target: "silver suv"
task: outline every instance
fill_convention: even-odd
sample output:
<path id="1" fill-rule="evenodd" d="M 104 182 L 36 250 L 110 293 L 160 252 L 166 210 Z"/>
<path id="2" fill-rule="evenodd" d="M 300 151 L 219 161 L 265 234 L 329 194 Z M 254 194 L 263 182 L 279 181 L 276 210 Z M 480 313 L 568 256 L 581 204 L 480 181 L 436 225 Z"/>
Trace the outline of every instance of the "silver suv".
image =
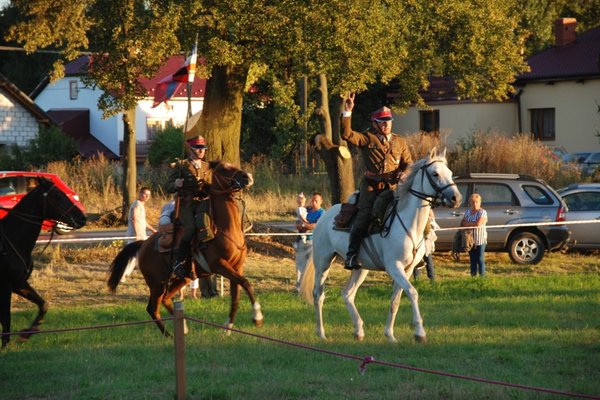
<path id="1" fill-rule="evenodd" d="M 434 211 L 436 220 L 442 228 L 458 227 L 468 206 L 468 199 L 473 192 L 482 196 L 482 206 L 488 213 L 488 225 L 509 225 L 503 228 L 488 228 L 488 241 L 486 251 L 500 252 L 507 251 L 512 261 L 519 264 L 538 264 L 544 256 L 545 251 L 561 250 L 570 239 L 570 231 L 566 225 L 562 225 L 511 227 L 510 225 L 527 224 L 543 222 L 565 222 L 566 205 L 558 194 L 543 181 L 527 175 L 484 173 L 473 173 L 467 176 L 459 176 L 454 179 L 463 197 L 463 204 L 457 209 L 436 208 Z M 437 231 L 436 251 L 448 251 L 452 249 L 453 237 L 456 231 Z"/>

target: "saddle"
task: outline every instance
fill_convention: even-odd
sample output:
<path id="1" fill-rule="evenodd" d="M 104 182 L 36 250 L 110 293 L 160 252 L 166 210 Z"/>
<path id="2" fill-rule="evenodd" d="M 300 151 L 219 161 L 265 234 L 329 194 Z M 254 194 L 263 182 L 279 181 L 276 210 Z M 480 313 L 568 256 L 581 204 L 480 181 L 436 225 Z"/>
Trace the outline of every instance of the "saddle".
<path id="1" fill-rule="evenodd" d="M 168 253 L 173 251 L 179 247 L 183 233 L 183 229 L 179 226 L 175 233 L 175 224 L 173 223 L 159 225 L 158 230 L 158 239 L 156 243 L 157 251 L 160 253 Z M 207 261 L 199 245 L 199 243 L 205 242 L 214 238 L 214 235 L 211 234 L 208 240 L 206 234 L 197 231 L 191 245 L 192 249 L 192 261 L 194 265 L 195 271 L 199 278 L 203 278 L 212 275 Z M 203 236 L 203 240 L 199 238 Z"/>
<path id="2" fill-rule="evenodd" d="M 383 226 L 379 223 L 376 223 L 377 220 L 384 221 L 391 211 L 392 201 L 394 197 L 394 190 L 388 189 L 377 196 L 372 209 L 373 220 L 370 224 L 369 229 L 370 234 L 381 232 Z M 352 224 L 358 210 L 358 194 L 356 191 L 349 200 L 349 202 L 341 204 L 340 212 L 334 217 L 334 229 L 345 231 L 351 230 Z"/>

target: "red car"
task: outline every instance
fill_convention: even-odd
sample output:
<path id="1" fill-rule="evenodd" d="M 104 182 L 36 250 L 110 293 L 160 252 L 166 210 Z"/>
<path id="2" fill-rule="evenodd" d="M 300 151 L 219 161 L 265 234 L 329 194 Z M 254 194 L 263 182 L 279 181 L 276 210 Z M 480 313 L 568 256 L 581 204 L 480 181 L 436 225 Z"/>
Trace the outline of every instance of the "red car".
<path id="1" fill-rule="evenodd" d="M 12 209 L 21 199 L 27 192 L 37 185 L 36 178 L 41 177 L 45 178 L 51 181 L 72 200 L 75 205 L 85 212 L 85 210 L 79 199 L 79 196 L 71 189 L 55 174 L 43 172 L 21 171 L 0 171 L 0 207 L 8 209 Z M 74 229 L 60 222 L 45 220 L 43 226 L 44 231 L 53 229 L 57 234 L 64 234 L 69 232 Z M 8 213 L 0 208 L 0 220 Z"/>

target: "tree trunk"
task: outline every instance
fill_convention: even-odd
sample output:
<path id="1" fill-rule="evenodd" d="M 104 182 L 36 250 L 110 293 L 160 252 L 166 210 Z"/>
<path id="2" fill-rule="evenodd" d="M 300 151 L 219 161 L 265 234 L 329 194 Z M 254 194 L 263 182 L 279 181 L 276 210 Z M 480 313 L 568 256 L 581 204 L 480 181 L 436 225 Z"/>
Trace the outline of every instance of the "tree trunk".
<path id="1" fill-rule="evenodd" d="M 188 131 L 186 137 L 201 135 L 206 138 L 208 146 L 206 160 L 222 160 L 240 166 L 240 151 L 241 123 L 243 92 L 245 86 L 248 70 L 247 66 L 215 66 L 212 71 L 212 75 L 207 82 L 203 111 L 198 123 Z"/>
<path id="2" fill-rule="evenodd" d="M 121 219 L 123 223 L 126 223 L 128 219 L 128 214 L 130 206 L 135 199 L 136 195 L 137 172 L 136 167 L 136 135 L 131 121 L 135 121 L 135 109 L 126 111 L 123 115 L 124 130 L 123 143 L 123 153 L 122 157 L 123 175 L 122 189 L 123 195 L 123 206 Z"/>
<path id="3" fill-rule="evenodd" d="M 347 147 L 342 143 L 339 132 L 339 119 L 335 118 L 335 125 L 332 125 L 332 121 L 329 109 L 329 98 L 327 84 L 327 77 L 323 74 L 318 75 L 317 102 L 317 108 L 316 112 L 319 118 L 322 134 L 316 139 L 317 147 L 325 163 L 330 182 L 332 196 L 331 200 L 333 204 L 340 203 L 346 200 L 350 194 L 354 191 L 354 181 L 351 157 Z M 341 110 L 341 101 L 334 100 L 334 109 Z M 333 126 L 335 126 L 335 138 L 334 135 L 334 130 Z M 339 115 L 339 111 L 335 114 Z"/>

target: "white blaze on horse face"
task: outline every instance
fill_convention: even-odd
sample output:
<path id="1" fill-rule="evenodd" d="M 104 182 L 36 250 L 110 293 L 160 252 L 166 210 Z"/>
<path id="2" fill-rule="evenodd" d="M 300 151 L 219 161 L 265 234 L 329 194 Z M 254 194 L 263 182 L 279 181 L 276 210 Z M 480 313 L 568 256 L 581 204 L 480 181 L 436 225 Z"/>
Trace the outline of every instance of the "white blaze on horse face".
<path id="1" fill-rule="evenodd" d="M 247 173 L 248 178 L 248 182 L 247 187 L 248 187 L 252 186 L 254 182 L 253 177 L 254 176 L 250 173 Z"/>

